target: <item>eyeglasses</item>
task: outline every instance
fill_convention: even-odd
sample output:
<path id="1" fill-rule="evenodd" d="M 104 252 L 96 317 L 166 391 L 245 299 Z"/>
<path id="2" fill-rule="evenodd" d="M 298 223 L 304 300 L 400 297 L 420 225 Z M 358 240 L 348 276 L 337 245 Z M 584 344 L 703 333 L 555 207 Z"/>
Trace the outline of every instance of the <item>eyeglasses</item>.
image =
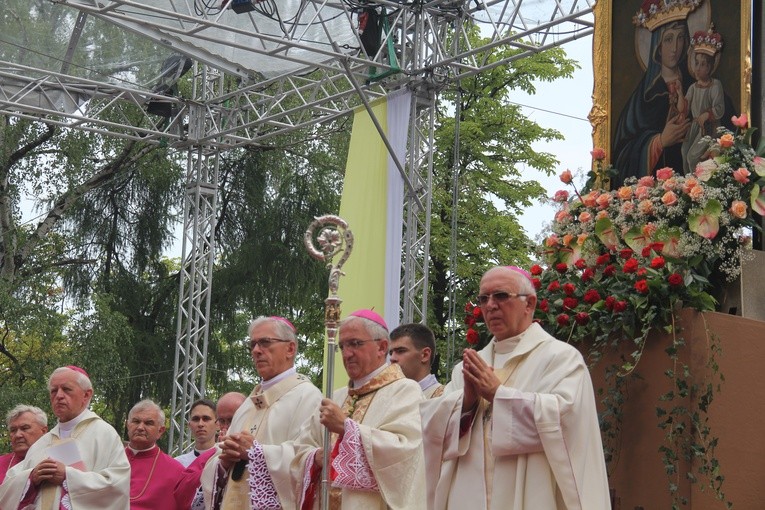
<path id="1" fill-rule="evenodd" d="M 252 339 L 250 341 L 250 350 L 254 349 L 258 346 L 262 349 L 267 349 L 273 345 L 279 343 L 289 342 L 292 340 L 287 340 L 275 338 L 263 337 L 264 338 Z"/>
<path id="2" fill-rule="evenodd" d="M 504 291 L 493 292 L 495 293 L 486 294 L 482 294 L 477 296 L 477 298 L 479 305 L 484 306 L 488 304 L 491 297 L 497 304 L 505 302 L 511 298 L 515 298 L 517 297 L 522 298 L 528 296 L 528 294 L 524 294 L 508 292 Z"/>
<path id="3" fill-rule="evenodd" d="M 356 350 L 364 345 L 369 342 L 376 342 L 381 339 L 360 340 L 362 339 L 352 339 L 338 344 L 338 348 L 342 351 L 346 349 Z"/>

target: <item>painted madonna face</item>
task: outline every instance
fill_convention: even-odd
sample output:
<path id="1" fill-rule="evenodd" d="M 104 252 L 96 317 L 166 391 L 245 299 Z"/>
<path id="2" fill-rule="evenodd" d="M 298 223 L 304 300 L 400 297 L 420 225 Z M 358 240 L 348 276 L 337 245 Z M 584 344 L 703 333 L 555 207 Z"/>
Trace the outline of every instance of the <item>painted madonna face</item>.
<path id="1" fill-rule="evenodd" d="M 687 38 L 685 28 L 681 25 L 670 25 L 662 31 L 659 53 L 662 66 L 672 69 L 677 68 L 681 59 L 685 52 L 687 47 Z"/>

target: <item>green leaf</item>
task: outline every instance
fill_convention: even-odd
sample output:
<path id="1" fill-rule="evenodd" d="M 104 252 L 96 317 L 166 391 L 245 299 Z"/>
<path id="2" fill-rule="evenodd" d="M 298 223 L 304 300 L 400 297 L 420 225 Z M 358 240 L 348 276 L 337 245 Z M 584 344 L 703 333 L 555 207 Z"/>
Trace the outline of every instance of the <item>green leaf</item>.
<path id="1" fill-rule="evenodd" d="M 689 214 L 689 224 L 690 230 L 707 239 L 714 239 L 717 235 L 719 231 L 719 219 L 722 209 L 720 202 L 711 198 L 702 211 Z"/>

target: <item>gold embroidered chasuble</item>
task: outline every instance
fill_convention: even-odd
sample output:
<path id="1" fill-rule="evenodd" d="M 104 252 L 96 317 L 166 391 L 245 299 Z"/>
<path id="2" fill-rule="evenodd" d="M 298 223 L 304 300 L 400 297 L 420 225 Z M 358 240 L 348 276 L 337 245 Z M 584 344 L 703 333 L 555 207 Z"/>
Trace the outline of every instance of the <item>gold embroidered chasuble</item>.
<path id="1" fill-rule="evenodd" d="M 379 492 L 333 488 L 331 492 L 332 508 L 347 510 L 404 509 L 415 510 L 426 509 L 421 425 L 419 415 L 419 403 L 424 398 L 417 382 L 405 378 L 398 365 L 392 364 L 359 389 L 343 388 L 336 391 L 333 399 L 358 425 L 364 455 L 378 485 Z M 299 459 L 303 467 L 311 451 L 322 445 L 323 431 L 317 412 L 310 424 L 298 440 L 306 446 L 299 453 Z M 314 508 L 318 508 L 320 500 L 318 496 L 314 502 Z M 332 442 L 337 438 L 333 435 Z"/>
<path id="2" fill-rule="evenodd" d="M 298 436 L 302 426 L 312 414 L 317 413 L 321 400 L 321 392 L 303 374 L 294 374 L 277 383 L 263 392 L 258 384 L 235 414 L 228 433 L 247 431 L 262 445 L 280 445 L 293 440 Z M 250 509 L 250 499 L 247 469 L 246 469 L 239 480 L 233 480 L 229 472 L 221 508 L 227 510 Z M 202 476 L 202 483 L 205 494 L 206 509 L 212 500 L 212 490 L 218 463 L 215 456 L 207 465 Z M 282 508 L 295 508 L 295 488 L 286 490 L 277 486 L 278 494 Z M 288 455 L 284 455 L 285 460 L 289 463 Z"/>

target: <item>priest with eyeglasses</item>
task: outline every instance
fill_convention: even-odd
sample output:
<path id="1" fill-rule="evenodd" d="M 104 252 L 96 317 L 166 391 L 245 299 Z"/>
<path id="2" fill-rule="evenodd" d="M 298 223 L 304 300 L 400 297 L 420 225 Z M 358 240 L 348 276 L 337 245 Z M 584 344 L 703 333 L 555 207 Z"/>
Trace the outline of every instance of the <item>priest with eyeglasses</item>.
<path id="1" fill-rule="evenodd" d="M 441 398 L 424 401 L 421 405 L 424 450 L 426 456 L 429 508 L 437 510 L 561 510 L 568 509 L 605 510 L 610 508 L 608 482 L 591 378 L 582 356 L 577 349 L 550 336 L 533 319 L 537 298 L 529 273 L 515 266 L 499 266 L 488 270 L 481 279 L 478 300 L 487 326 L 494 338 L 481 352 L 465 348 L 462 361 L 455 366 L 452 377 Z"/>

